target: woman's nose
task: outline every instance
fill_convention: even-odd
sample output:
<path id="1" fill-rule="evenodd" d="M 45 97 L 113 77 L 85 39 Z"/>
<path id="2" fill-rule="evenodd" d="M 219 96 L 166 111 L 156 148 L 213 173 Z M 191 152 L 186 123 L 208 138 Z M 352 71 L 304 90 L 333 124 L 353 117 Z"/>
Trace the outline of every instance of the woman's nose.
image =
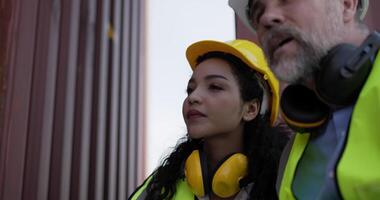
<path id="1" fill-rule="evenodd" d="M 189 94 L 187 99 L 189 104 L 192 105 L 198 103 L 202 102 L 201 101 L 201 98 L 199 93 L 198 90 L 195 90 L 193 91 Z"/>

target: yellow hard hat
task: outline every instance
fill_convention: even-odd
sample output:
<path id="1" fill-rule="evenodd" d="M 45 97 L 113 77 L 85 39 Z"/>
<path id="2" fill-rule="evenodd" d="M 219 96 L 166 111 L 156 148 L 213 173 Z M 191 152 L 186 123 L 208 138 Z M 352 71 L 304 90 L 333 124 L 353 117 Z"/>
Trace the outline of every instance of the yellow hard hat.
<path id="1" fill-rule="evenodd" d="M 260 114 L 265 114 L 268 110 L 270 113 L 271 126 L 272 124 L 273 126 L 278 114 L 279 100 L 279 83 L 269 68 L 263 53 L 262 49 L 255 44 L 247 40 L 239 40 L 235 40 L 224 42 L 209 40 L 200 41 L 193 44 L 188 47 L 186 52 L 186 56 L 190 65 L 193 70 L 195 69 L 198 63 L 197 62 L 197 58 L 209 52 L 222 52 L 231 54 L 235 56 L 241 60 L 250 67 L 256 71 L 260 74 L 261 81 L 264 85 L 263 92 L 264 90 L 263 100 L 261 103 L 261 110 Z"/>

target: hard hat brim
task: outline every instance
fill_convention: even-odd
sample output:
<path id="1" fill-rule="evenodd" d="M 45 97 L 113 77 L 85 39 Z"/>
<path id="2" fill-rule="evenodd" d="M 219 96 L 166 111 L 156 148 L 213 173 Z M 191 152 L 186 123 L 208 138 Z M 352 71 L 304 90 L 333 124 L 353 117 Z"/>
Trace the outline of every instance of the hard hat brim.
<path id="1" fill-rule="evenodd" d="M 256 30 L 252 27 L 248 13 L 248 0 L 229 0 L 228 3 L 229 5 L 234 11 L 240 20 L 245 26 L 247 28 L 254 33 L 256 33 Z"/>

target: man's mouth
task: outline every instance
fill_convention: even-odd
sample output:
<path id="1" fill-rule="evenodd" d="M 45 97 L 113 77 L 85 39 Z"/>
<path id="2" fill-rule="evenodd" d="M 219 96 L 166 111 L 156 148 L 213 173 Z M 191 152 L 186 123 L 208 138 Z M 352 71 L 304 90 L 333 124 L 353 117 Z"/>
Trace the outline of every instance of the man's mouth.
<path id="1" fill-rule="evenodd" d="M 277 48 L 279 48 L 289 42 L 293 40 L 290 36 L 289 38 L 287 38 L 283 40 L 279 43 Z"/>
<path id="2" fill-rule="evenodd" d="M 276 52 L 278 50 L 282 47 L 291 42 L 294 40 L 294 39 L 295 38 L 288 34 L 277 34 L 279 35 L 275 35 L 269 42 L 269 52 L 272 57 Z"/>

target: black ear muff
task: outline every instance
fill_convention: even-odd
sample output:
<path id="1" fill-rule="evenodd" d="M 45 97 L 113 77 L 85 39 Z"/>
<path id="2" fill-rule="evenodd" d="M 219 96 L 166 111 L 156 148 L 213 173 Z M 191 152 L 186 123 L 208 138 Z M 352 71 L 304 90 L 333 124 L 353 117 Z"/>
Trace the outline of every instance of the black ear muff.
<path id="1" fill-rule="evenodd" d="M 283 118 L 290 127 L 299 132 L 309 132 L 325 123 L 329 115 L 330 110 L 353 104 L 356 100 L 369 74 L 373 64 L 373 60 L 380 48 L 380 34 L 376 32 L 372 32 L 359 48 L 349 44 L 341 44 L 331 49 L 327 55 L 320 62 L 321 69 L 316 73 L 315 77 L 316 91 L 313 91 L 301 85 L 289 85 L 283 92 L 281 98 L 280 105 L 283 112 Z"/>
<path id="2" fill-rule="evenodd" d="M 322 125 L 327 120 L 329 113 L 329 109 L 327 105 L 320 101 L 314 92 L 306 87 L 302 85 L 290 85 L 285 88 L 282 94 L 280 104 L 282 111 L 284 120 L 290 127 L 298 132 L 308 132 Z"/>
<path id="3" fill-rule="evenodd" d="M 372 67 L 372 61 L 380 46 L 380 36 L 376 31 L 367 38 L 359 48 L 349 44 L 340 44 L 330 50 L 327 56 L 322 59 L 320 64 L 321 70 L 316 75 L 316 91 L 321 100 L 333 107 L 341 107 L 353 104 L 356 100 L 368 76 Z"/>

